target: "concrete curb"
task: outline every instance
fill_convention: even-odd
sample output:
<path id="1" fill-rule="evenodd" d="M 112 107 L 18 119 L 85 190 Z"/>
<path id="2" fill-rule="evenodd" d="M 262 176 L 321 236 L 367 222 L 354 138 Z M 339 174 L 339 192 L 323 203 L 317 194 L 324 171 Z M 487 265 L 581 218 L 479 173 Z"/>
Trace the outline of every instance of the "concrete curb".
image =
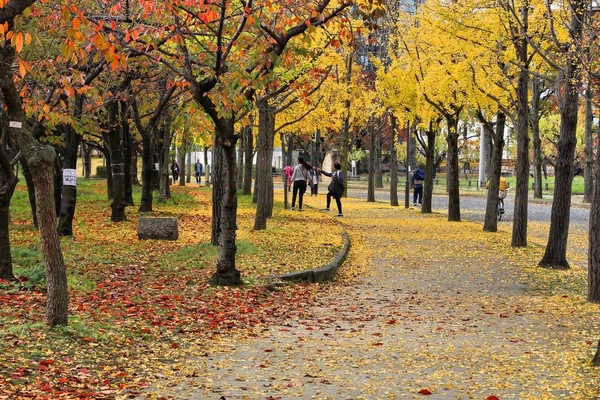
<path id="1" fill-rule="evenodd" d="M 307 270 L 279 275 L 273 277 L 274 280 L 303 282 L 315 283 L 333 280 L 336 273 L 347 257 L 350 247 L 350 237 L 345 229 L 342 234 L 343 238 L 343 248 L 332 261 L 314 270 Z"/>

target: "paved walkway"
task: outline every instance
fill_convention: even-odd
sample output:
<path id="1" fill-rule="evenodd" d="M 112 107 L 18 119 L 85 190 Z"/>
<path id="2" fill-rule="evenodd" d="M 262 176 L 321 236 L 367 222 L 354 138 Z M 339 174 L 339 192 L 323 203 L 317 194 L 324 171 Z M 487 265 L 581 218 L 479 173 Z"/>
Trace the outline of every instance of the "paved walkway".
<path id="1" fill-rule="evenodd" d="M 579 270 L 567 275 L 532 268 L 542 249 L 511 250 L 509 233 L 483 234 L 480 225 L 468 222 L 448 223 L 443 216 L 424 217 L 416 212 L 353 200 L 346 200 L 344 222 L 351 235 L 353 246 L 349 260 L 342 268 L 340 282 L 325 286 L 315 305 L 284 325 L 268 327 L 256 336 L 242 340 L 224 338 L 209 349 L 199 349 L 197 356 L 184 361 L 178 381 L 159 382 L 152 387 L 153 395 L 185 399 L 324 399 L 447 398 L 503 399 L 592 398 L 600 395 L 599 373 L 589 366 L 600 330 L 597 309 L 566 289 L 565 294 L 546 290 L 565 280 L 574 285 L 584 284 Z"/>

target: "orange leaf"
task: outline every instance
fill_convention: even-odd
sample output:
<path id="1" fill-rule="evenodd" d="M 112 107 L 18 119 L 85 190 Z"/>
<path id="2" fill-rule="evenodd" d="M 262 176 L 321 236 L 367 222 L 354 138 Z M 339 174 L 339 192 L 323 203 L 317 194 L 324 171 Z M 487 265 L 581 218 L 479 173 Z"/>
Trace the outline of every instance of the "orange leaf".
<path id="1" fill-rule="evenodd" d="M 22 51 L 24 43 L 24 40 L 22 32 L 20 32 L 15 35 L 14 40 L 15 50 L 16 48 L 17 53 L 19 53 Z"/>
<path id="2" fill-rule="evenodd" d="M 72 21 L 72 25 L 74 29 L 79 30 L 81 25 L 81 20 L 79 18 L 75 17 Z"/>
<path id="3" fill-rule="evenodd" d="M 25 66 L 23 61 L 19 61 L 18 63 L 19 69 L 19 75 L 23 78 L 26 76 L 27 72 L 26 66 Z"/>

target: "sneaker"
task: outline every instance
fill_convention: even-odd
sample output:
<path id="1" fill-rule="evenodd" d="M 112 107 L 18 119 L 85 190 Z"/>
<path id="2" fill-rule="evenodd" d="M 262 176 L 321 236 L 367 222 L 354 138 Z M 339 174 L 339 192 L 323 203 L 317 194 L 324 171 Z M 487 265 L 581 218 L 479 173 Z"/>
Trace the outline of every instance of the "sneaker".
<path id="1" fill-rule="evenodd" d="M 416 201 L 414 204 L 413 202 L 413 206 L 417 206 L 417 205 Z"/>
<path id="2" fill-rule="evenodd" d="M 341 213 L 339 213 L 335 216 L 338 217 L 343 217 L 343 214 Z"/>
<path id="3" fill-rule="evenodd" d="M 330 208 L 326 207 L 327 208 L 323 208 L 322 211 L 330 211 Z"/>
<path id="4" fill-rule="evenodd" d="M 304 209 L 300 208 L 299 207 L 298 211 L 304 211 Z"/>
<path id="5" fill-rule="evenodd" d="M 295 210 L 295 207 L 291 207 L 290 210 Z"/>

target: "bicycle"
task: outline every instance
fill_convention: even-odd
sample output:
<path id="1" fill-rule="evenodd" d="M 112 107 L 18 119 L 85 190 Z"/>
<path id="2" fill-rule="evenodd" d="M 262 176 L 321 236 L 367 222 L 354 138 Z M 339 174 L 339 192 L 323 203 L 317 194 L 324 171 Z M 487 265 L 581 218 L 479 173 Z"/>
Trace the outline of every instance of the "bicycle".
<path id="1" fill-rule="evenodd" d="M 498 221 L 501 221 L 502 217 L 505 212 L 504 205 L 504 200 L 506 196 L 508 189 L 504 190 L 500 190 L 499 193 L 499 197 L 497 209 L 497 217 Z"/>

